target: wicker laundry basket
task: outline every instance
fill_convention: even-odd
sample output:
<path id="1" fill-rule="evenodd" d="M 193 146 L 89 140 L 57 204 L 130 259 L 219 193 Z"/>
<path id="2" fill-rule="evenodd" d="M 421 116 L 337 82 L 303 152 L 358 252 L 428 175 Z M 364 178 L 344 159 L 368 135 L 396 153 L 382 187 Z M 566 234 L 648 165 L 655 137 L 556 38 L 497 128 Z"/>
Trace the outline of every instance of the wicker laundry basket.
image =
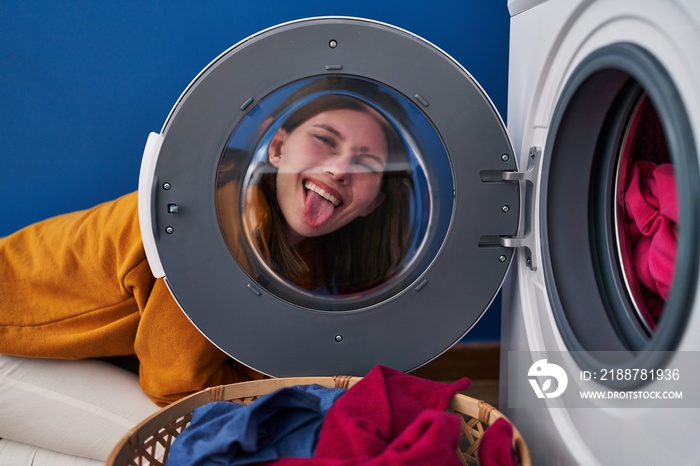
<path id="1" fill-rule="evenodd" d="M 155 465 L 160 466 L 165 463 L 171 445 L 177 436 L 186 428 L 190 421 L 195 408 L 216 401 L 229 401 L 247 404 L 261 396 L 281 388 L 302 385 L 318 384 L 330 388 L 349 388 L 362 378 L 343 376 L 341 377 L 304 377 L 269 379 L 238 383 L 206 389 L 174 403 L 150 416 L 124 435 L 107 460 L 107 466 L 132 466 Z M 486 428 L 498 419 L 506 417 L 489 404 L 462 394 L 456 394 L 451 401 L 450 411 L 461 415 L 462 419 L 459 449 L 464 465 L 478 465 L 477 454 L 480 440 Z M 514 427 L 513 447 L 519 464 L 526 466 L 531 465 L 528 449 L 518 430 Z"/>

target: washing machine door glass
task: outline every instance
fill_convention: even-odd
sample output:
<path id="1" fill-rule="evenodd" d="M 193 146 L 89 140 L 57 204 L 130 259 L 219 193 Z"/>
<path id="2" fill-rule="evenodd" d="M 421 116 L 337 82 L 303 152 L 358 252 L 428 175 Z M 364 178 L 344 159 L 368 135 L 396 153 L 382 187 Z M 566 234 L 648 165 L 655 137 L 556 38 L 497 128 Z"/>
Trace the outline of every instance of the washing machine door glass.
<path id="1" fill-rule="evenodd" d="M 405 97 L 384 85 L 357 77 L 319 76 L 300 80 L 281 87 L 268 96 L 239 122 L 228 141 L 218 170 L 217 187 L 217 211 L 220 225 L 232 254 L 250 277 L 281 298 L 304 307 L 328 310 L 345 310 L 372 305 L 386 299 L 416 279 L 439 248 L 446 233 L 454 201 L 453 176 L 445 147 L 429 120 Z M 436 188 L 429 189 L 430 178 Z"/>
<path id="2" fill-rule="evenodd" d="M 294 375 L 364 374 L 377 363 L 408 371 L 436 357 L 456 342 L 474 325 L 496 296 L 511 261 L 512 248 L 502 246 L 502 239 L 518 234 L 520 187 L 503 174 L 517 170 L 511 145 L 501 119 L 483 90 L 459 64 L 426 41 L 392 26 L 355 18 L 317 18 L 279 25 L 237 44 L 211 63 L 185 91 L 145 156 L 140 183 L 143 237 L 153 270 L 161 271 L 179 305 L 203 334 L 230 356 L 265 373 L 277 376 Z"/>

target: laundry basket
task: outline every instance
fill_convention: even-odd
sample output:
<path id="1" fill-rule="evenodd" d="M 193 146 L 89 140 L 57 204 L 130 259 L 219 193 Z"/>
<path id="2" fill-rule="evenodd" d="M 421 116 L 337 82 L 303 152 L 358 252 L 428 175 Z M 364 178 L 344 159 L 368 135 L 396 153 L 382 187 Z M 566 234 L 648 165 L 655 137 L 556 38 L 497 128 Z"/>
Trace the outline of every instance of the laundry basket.
<path id="1" fill-rule="evenodd" d="M 245 382 L 209 388 L 182 399 L 155 413 L 124 435 L 106 462 L 107 466 L 162 466 L 166 462 L 170 447 L 177 436 L 186 428 L 190 421 L 195 408 L 216 401 L 229 401 L 247 404 L 264 395 L 285 387 L 316 384 L 331 388 L 349 388 L 362 378 L 342 376 L 340 377 L 304 377 L 269 379 Z M 453 397 L 449 410 L 462 416 L 459 449 L 464 465 L 478 465 L 477 454 L 480 440 L 486 428 L 498 419 L 506 417 L 489 404 L 462 394 L 458 394 Z M 514 427 L 513 449 L 520 465 L 527 466 L 531 465 L 528 449 L 518 430 Z"/>

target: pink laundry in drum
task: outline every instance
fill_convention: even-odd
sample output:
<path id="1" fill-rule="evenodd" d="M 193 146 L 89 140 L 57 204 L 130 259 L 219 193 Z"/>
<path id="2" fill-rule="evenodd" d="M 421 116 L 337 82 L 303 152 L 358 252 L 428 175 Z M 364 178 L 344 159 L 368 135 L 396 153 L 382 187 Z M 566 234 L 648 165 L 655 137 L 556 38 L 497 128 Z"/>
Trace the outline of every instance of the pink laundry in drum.
<path id="1" fill-rule="evenodd" d="M 630 184 L 625 193 L 625 200 L 628 222 L 629 239 L 633 248 L 635 270 L 637 277 L 647 293 L 646 305 L 653 318 L 657 320 L 668 297 L 673 280 L 678 236 L 678 203 L 675 177 L 672 164 L 668 163 L 657 164 L 650 161 L 643 160 L 632 163 Z"/>

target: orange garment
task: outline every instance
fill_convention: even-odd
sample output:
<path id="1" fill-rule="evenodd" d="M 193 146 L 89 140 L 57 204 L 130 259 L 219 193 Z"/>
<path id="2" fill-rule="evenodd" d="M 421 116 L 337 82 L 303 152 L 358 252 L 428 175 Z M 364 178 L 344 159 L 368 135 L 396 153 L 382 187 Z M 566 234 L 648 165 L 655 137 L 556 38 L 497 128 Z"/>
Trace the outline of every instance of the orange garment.
<path id="1" fill-rule="evenodd" d="M 231 361 L 193 326 L 175 302 L 162 279 L 154 279 L 145 256 L 138 223 L 136 192 L 86 210 L 63 215 L 34 224 L 0 240 L 0 354 L 45 358 L 76 359 L 128 355 L 136 355 L 140 363 L 140 383 L 145 393 L 159 405 L 165 405 L 202 388 L 263 377 L 256 372 Z"/>

